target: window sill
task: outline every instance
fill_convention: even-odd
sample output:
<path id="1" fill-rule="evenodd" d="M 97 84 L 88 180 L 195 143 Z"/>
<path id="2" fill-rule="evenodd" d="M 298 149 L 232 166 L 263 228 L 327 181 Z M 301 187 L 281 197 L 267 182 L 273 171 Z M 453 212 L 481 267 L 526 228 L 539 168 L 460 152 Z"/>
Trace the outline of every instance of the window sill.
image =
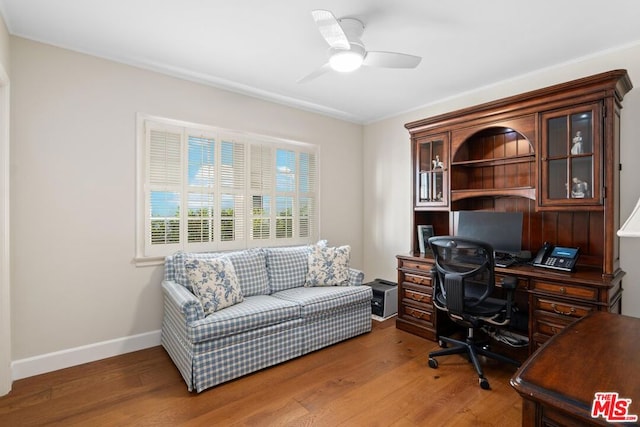
<path id="1" fill-rule="evenodd" d="M 133 259 L 133 263 L 134 263 L 136 267 L 145 267 L 163 265 L 165 259 L 164 255 L 159 257 L 136 257 Z"/>

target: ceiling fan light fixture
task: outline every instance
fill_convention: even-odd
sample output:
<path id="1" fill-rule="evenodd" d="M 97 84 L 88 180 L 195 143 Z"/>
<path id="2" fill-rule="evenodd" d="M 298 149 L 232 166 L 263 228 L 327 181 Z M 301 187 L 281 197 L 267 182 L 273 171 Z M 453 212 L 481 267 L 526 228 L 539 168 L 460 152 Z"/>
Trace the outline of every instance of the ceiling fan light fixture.
<path id="1" fill-rule="evenodd" d="M 330 54 L 329 63 L 332 69 L 336 71 L 345 73 L 355 71 L 362 65 L 364 58 L 364 48 L 354 44 L 353 43 L 350 50 L 332 49 Z"/>
<path id="2" fill-rule="evenodd" d="M 318 9 L 312 11 L 312 16 L 322 37 L 330 47 L 327 55 L 328 61 L 311 73 L 298 80 L 298 83 L 306 83 L 329 71 L 335 71 L 343 73 L 353 72 L 363 66 L 368 67 L 406 69 L 416 68 L 420 64 L 422 57 L 397 52 L 375 51 L 366 50 L 361 40 L 365 25 L 358 19 L 346 17 L 338 20 L 329 10 Z"/>

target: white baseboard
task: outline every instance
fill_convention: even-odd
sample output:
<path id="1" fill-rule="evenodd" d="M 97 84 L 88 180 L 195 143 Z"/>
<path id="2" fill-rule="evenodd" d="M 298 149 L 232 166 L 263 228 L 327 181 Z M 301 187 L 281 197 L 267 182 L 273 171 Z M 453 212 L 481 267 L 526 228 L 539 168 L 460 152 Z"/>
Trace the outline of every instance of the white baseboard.
<path id="1" fill-rule="evenodd" d="M 391 318 L 397 316 L 397 313 L 395 313 L 387 317 L 383 317 L 372 314 L 371 316 L 373 320 L 380 322 Z"/>
<path id="2" fill-rule="evenodd" d="M 12 377 L 13 381 L 74 366 L 107 358 L 160 345 L 160 337 L 161 331 L 157 330 L 142 334 L 120 338 L 88 345 L 41 355 L 29 358 L 14 361 L 11 363 Z"/>

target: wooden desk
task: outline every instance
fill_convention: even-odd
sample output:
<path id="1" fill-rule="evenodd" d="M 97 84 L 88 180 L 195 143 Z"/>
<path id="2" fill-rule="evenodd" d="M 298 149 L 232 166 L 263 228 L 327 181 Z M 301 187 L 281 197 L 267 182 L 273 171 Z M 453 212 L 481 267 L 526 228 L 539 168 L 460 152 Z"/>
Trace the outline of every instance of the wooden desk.
<path id="1" fill-rule="evenodd" d="M 552 336 L 560 332 L 568 325 L 594 311 L 605 311 L 620 313 L 621 308 L 623 271 L 619 271 L 612 277 L 603 277 L 601 269 L 578 267 L 574 273 L 567 273 L 522 265 L 508 268 L 496 268 L 496 278 L 498 282 L 505 277 L 509 276 L 517 278 L 516 304 L 528 319 L 529 348 L 527 356 L 532 353 Z M 431 340 L 438 341 L 440 335 L 448 335 L 451 331 L 447 329 L 448 323 L 445 314 L 435 309 L 432 303 L 433 288 L 431 271 L 435 260 L 430 255 L 410 254 L 397 256 L 398 266 L 398 313 L 396 324 L 398 328 L 421 336 Z M 606 327 L 600 333 L 606 333 Z"/>
<path id="2" fill-rule="evenodd" d="M 592 313 L 569 326 L 548 341 L 522 365 L 511 380 L 511 384 L 523 398 L 523 426 L 540 426 L 609 425 L 602 417 L 594 419 L 590 416 L 595 392 L 618 392 L 620 399 L 632 399 L 627 413 L 640 416 L 640 319 L 606 312 L 599 311 Z M 619 425 L 640 425 L 632 422 Z"/>

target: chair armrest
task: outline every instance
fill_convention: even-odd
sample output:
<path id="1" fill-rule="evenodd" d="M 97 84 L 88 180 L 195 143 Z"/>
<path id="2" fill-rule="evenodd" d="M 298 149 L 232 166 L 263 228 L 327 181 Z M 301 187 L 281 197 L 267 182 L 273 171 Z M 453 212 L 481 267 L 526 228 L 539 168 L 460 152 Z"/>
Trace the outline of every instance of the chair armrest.
<path id="1" fill-rule="evenodd" d="M 514 299 L 515 290 L 517 286 L 517 277 L 507 276 L 502 279 L 501 284 L 503 288 L 507 291 L 506 308 L 506 318 L 509 323 L 512 315 Z"/>
<path id="2" fill-rule="evenodd" d="M 364 278 L 364 273 L 361 271 L 353 268 L 349 268 L 349 282 L 350 286 L 358 286 L 362 285 Z"/>
<path id="3" fill-rule="evenodd" d="M 165 304 L 169 304 L 174 311 L 182 315 L 186 326 L 193 322 L 204 318 L 204 310 L 198 298 L 185 288 L 173 281 L 167 280 L 162 281 L 162 287 L 164 292 Z"/>
<path id="4" fill-rule="evenodd" d="M 507 276 L 503 278 L 502 279 L 501 284 L 504 289 L 509 290 L 515 290 L 517 286 L 517 277 Z"/>

